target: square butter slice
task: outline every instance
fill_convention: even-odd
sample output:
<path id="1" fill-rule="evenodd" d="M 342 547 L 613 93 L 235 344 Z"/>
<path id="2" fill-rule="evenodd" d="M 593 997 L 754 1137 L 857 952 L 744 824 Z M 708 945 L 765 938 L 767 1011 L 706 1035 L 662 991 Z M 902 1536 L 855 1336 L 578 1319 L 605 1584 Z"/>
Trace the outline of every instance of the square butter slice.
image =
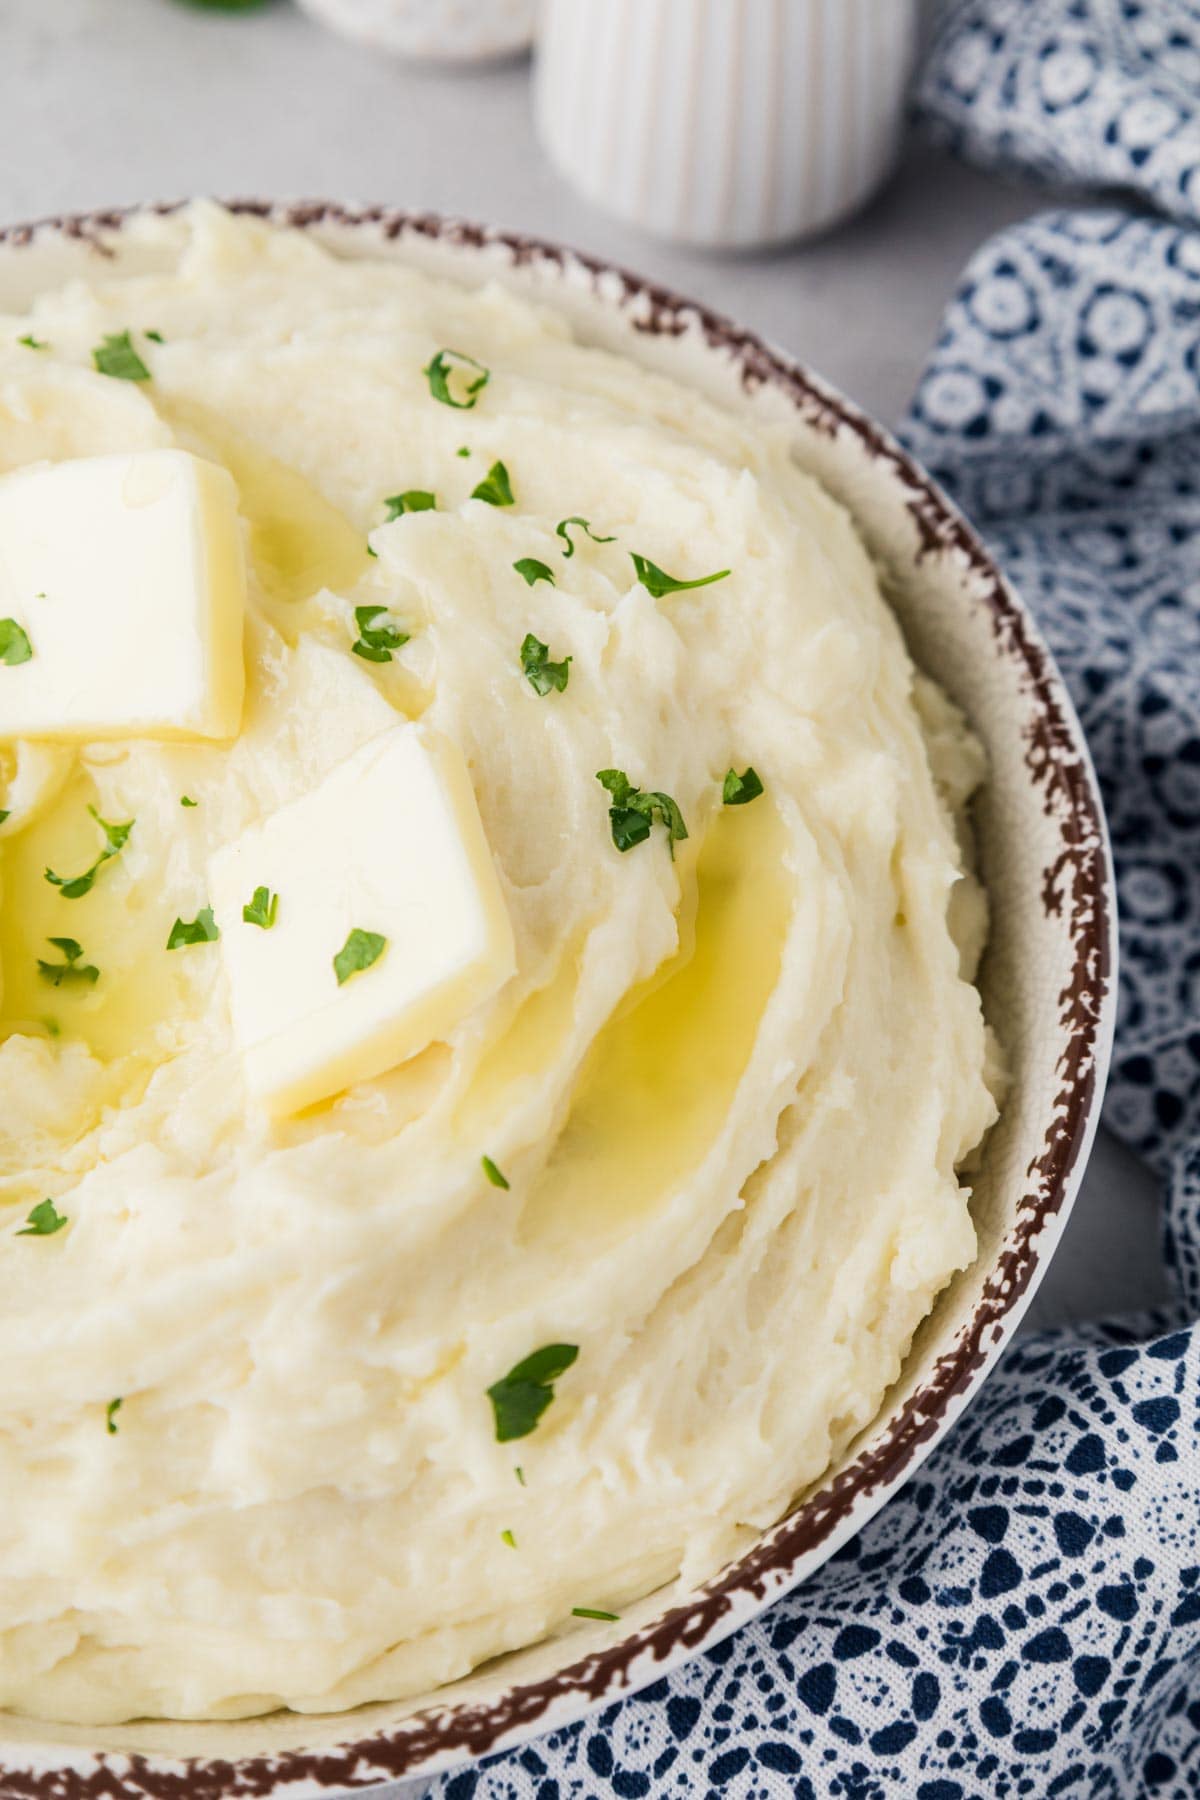
<path id="1" fill-rule="evenodd" d="M 408 722 L 371 741 L 334 769 L 314 791 L 282 808 L 215 854 L 210 865 L 210 894 L 228 978 L 233 1029 L 251 1096 L 275 1114 L 292 1113 L 389 1069 L 445 1035 L 511 977 L 516 963 L 511 925 L 464 758 L 452 740 Z M 355 930 L 387 941 L 377 959 L 339 984 L 333 961 Z M 260 887 L 279 897 L 273 923 L 266 929 L 244 920 L 243 911 Z"/>
<path id="2" fill-rule="evenodd" d="M 0 479 L 0 619 L 13 619 L 28 640 L 31 655 L 20 663 L 0 663 L 0 738 L 234 737 L 240 726 L 244 685 L 243 630 L 246 585 L 235 484 L 226 470 L 177 449 L 157 449 L 33 466 Z"/>

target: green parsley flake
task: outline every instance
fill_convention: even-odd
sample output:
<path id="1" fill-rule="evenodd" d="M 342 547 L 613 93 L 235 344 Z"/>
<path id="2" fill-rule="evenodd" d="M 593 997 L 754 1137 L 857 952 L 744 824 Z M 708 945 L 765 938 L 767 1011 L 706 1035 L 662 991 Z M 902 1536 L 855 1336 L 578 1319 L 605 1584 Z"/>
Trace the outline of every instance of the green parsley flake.
<path id="1" fill-rule="evenodd" d="M 115 1436 L 118 1432 L 119 1428 L 116 1422 L 116 1415 L 120 1410 L 123 1404 L 122 1398 L 117 1398 L 110 1401 L 106 1408 L 106 1427 L 108 1434 Z"/>
<path id="2" fill-rule="evenodd" d="M 484 1155 L 481 1159 L 482 1169 L 488 1181 L 495 1187 L 505 1190 L 510 1189 L 510 1183 L 490 1156 Z"/>
<path id="3" fill-rule="evenodd" d="M 523 1487 L 527 1486 L 523 1467 L 517 1464 L 514 1469 L 515 1476 L 519 1484 Z"/>
<path id="4" fill-rule="evenodd" d="M 3 826 L 11 815 L 9 810 L 0 809 L 0 826 Z"/>
<path id="5" fill-rule="evenodd" d="M 563 553 L 564 558 L 569 559 L 575 554 L 576 547 L 570 535 L 570 526 L 580 527 L 594 543 L 601 544 L 616 541 L 614 536 L 599 535 L 592 530 L 589 521 L 580 516 L 573 516 L 560 521 L 555 528 L 556 535 L 562 539 L 565 546 Z"/>
<path id="6" fill-rule="evenodd" d="M 166 947 L 169 952 L 179 948 L 214 942 L 220 938 L 220 932 L 214 918 L 211 905 L 200 910 L 195 920 L 189 923 L 178 917 L 170 931 Z"/>
<path id="7" fill-rule="evenodd" d="M 573 659 L 568 657 L 559 662 L 550 661 L 548 647 L 531 633 L 522 641 L 520 653 L 522 671 L 537 694 L 544 697 L 553 690 L 564 691 L 568 685 L 570 663 Z"/>
<path id="8" fill-rule="evenodd" d="M 64 879 L 47 867 L 44 871 L 46 881 L 58 888 L 65 899 L 78 899 L 90 892 L 102 867 L 123 850 L 136 821 L 132 820 L 119 824 L 111 824 L 102 819 L 95 807 L 89 805 L 88 812 L 105 834 L 105 847 L 90 868 L 78 877 Z"/>
<path id="9" fill-rule="evenodd" d="M 505 1442 L 530 1435 L 554 1397 L 554 1383 L 577 1359 L 579 1347 L 568 1344 L 550 1344 L 536 1351 L 513 1367 L 508 1374 L 486 1391 L 494 1412 L 496 1441 Z"/>
<path id="10" fill-rule="evenodd" d="M 32 660 L 33 652 L 29 637 L 23 627 L 12 618 L 0 619 L 0 662 L 7 666 L 17 666 Z"/>
<path id="11" fill-rule="evenodd" d="M 259 886 L 255 890 L 250 902 L 243 907 L 243 921 L 269 931 L 275 924 L 277 915 L 279 898 L 278 894 L 272 892 L 265 886 Z"/>
<path id="12" fill-rule="evenodd" d="M 436 495 L 430 491 L 414 489 L 386 497 L 384 503 L 386 510 L 386 522 L 391 522 L 407 513 L 414 513 L 437 509 Z"/>
<path id="13" fill-rule="evenodd" d="M 17 339 L 18 345 L 37 351 L 42 351 L 50 348 L 49 343 L 36 337 L 32 334 L 24 334 Z"/>
<path id="14" fill-rule="evenodd" d="M 166 340 L 160 332 L 154 329 L 147 329 L 143 334 L 148 340 L 160 345 L 164 344 Z"/>
<path id="15" fill-rule="evenodd" d="M 500 1534 L 503 1542 L 509 1547 L 515 1550 L 517 1548 L 517 1544 L 514 1533 L 511 1529 L 505 1529 Z"/>
<path id="16" fill-rule="evenodd" d="M 387 944 L 387 937 L 354 927 L 350 933 L 343 947 L 332 960 L 339 987 L 355 975 L 371 967 L 382 956 Z"/>
<path id="17" fill-rule="evenodd" d="M 98 372 L 111 377 L 134 381 L 150 380 L 150 371 L 132 345 L 130 334 L 127 330 L 123 333 L 106 335 L 101 345 L 95 348 L 92 353 L 94 366 Z"/>
<path id="18" fill-rule="evenodd" d="M 514 497 L 507 469 L 503 462 L 497 460 L 491 466 L 487 474 L 473 489 L 470 497 L 498 507 L 510 506 L 514 504 Z"/>
<path id="19" fill-rule="evenodd" d="M 613 802 L 609 810 L 613 842 L 618 850 L 624 852 L 647 839 L 656 817 L 667 829 L 670 854 L 674 860 L 674 845 L 689 835 L 679 807 L 672 797 L 660 791 L 643 791 L 634 786 L 622 770 L 607 769 L 597 772 L 596 778 L 609 793 Z"/>
<path id="20" fill-rule="evenodd" d="M 61 952 L 64 960 L 60 962 L 51 962 L 38 959 L 38 969 L 41 976 L 57 988 L 66 983 L 82 983 L 86 985 L 95 985 L 99 978 L 100 972 L 97 968 L 82 962 L 83 952 L 81 945 L 71 937 L 50 937 L 47 941 Z"/>
<path id="21" fill-rule="evenodd" d="M 618 1622 L 621 1616 L 615 1613 L 599 1609 L 578 1606 L 572 1608 L 572 1616 L 592 1620 L 604 1622 Z"/>
<path id="22" fill-rule="evenodd" d="M 428 381 L 431 395 L 436 400 L 455 409 L 468 410 L 475 407 L 479 395 L 490 379 L 490 370 L 469 355 L 444 347 L 437 352 L 423 371 Z M 458 380 L 462 397 L 456 399 L 450 385 L 452 375 Z M 468 368 L 479 372 L 472 378 L 467 377 Z"/>
<path id="23" fill-rule="evenodd" d="M 383 604 L 355 607 L 355 620 L 360 635 L 352 647 L 353 653 L 366 660 L 377 663 L 389 663 L 393 652 L 408 642 L 411 635 L 392 625 L 376 625 L 374 621 L 385 615 L 388 610 Z"/>
<path id="24" fill-rule="evenodd" d="M 458 458 L 468 458 L 471 453 L 470 448 L 464 445 L 458 448 L 455 453 Z"/>
<path id="25" fill-rule="evenodd" d="M 58 1212 L 52 1199 L 47 1198 L 35 1206 L 28 1216 L 27 1224 L 15 1234 L 19 1236 L 28 1235 L 43 1237 L 54 1235 L 65 1227 L 69 1222 L 68 1217 Z"/>
<path id="26" fill-rule="evenodd" d="M 198 801 L 192 797 L 186 795 L 182 795 L 180 801 L 181 808 L 194 808 L 198 806 Z"/>
<path id="27" fill-rule="evenodd" d="M 670 593 L 703 587 L 722 580 L 730 575 L 731 570 L 725 569 L 695 580 L 681 580 L 668 574 L 648 559 L 632 552 L 631 558 L 639 582 L 653 598 L 660 598 Z"/>
<path id="28" fill-rule="evenodd" d="M 533 586 L 539 581 L 545 581 L 555 586 L 555 577 L 549 566 L 535 558 L 522 558 L 513 563 L 512 568 L 522 576 L 528 586 Z"/>
<path id="29" fill-rule="evenodd" d="M 764 790 L 763 784 L 753 767 L 748 767 L 740 777 L 732 767 L 725 774 L 723 782 L 723 803 L 728 806 L 746 805 L 763 794 Z"/>

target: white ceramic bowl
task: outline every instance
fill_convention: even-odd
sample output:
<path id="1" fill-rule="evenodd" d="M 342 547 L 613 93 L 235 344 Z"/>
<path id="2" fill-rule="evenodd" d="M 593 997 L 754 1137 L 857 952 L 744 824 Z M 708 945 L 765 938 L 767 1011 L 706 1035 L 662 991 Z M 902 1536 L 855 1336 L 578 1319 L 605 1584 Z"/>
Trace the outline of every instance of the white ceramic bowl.
<path id="1" fill-rule="evenodd" d="M 753 1616 L 809 1574 L 864 1524 L 929 1452 L 979 1388 L 1040 1281 L 1077 1192 L 1095 1126 L 1111 1042 L 1115 995 L 1115 911 L 1111 868 L 1099 796 L 1077 721 L 1042 638 L 968 526 L 887 434 L 800 365 L 727 321 L 629 274 L 544 243 L 437 218 L 316 203 L 290 206 L 242 205 L 308 230 L 339 256 L 396 259 L 472 284 L 495 279 L 562 307 L 580 336 L 696 386 L 737 412 L 789 424 L 797 458 L 849 506 L 882 568 L 915 657 L 965 709 L 990 753 L 990 777 L 975 809 L 983 874 L 992 898 L 993 932 L 981 974 L 986 1007 L 1012 1062 L 1014 1081 L 1001 1121 L 988 1140 L 971 1207 L 980 1239 L 977 1261 L 940 1295 L 876 1421 L 784 1520 L 698 1591 L 675 1585 L 628 1609 L 620 1625 L 588 1627 L 509 1656 L 430 1696 L 323 1717 L 283 1714 L 235 1723 L 156 1723 L 87 1729 L 0 1718 L 0 1794 L 32 1800 L 224 1800 L 231 1794 L 316 1796 L 443 1768 L 559 1726 L 661 1675 Z M 124 229 L 130 215 L 114 212 L 0 230 L 0 307 L 23 307 L 41 289 L 102 265 L 105 280 L 170 254 L 133 245 Z"/>

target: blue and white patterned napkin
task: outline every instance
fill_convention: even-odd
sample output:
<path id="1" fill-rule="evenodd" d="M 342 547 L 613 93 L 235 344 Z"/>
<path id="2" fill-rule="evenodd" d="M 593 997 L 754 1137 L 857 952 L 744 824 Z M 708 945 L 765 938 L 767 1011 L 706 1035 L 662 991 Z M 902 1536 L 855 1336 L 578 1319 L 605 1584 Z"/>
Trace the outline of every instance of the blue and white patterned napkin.
<path id="1" fill-rule="evenodd" d="M 1168 1251 L 1178 1302 L 1171 1318 L 1048 1334 L 1015 1344 L 961 1425 L 855 1541 L 764 1617 L 655 1686 L 575 1727 L 437 1783 L 440 1800 L 564 1800 L 717 1794 L 735 1800 L 1179 1800 L 1200 1795 L 1200 878 L 1200 4 L 1195 0 L 960 0 L 949 8 L 919 89 L 922 112 L 967 155 L 1086 185 L 1135 190 L 1157 213 L 1109 209 L 1050 212 L 992 242 L 975 257 L 950 308 L 906 430 L 908 441 L 981 527 L 1049 634 L 1087 729 L 1113 827 L 1123 918 L 1122 1005 L 1106 1122 L 1159 1169 L 1167 1189 Z"/>

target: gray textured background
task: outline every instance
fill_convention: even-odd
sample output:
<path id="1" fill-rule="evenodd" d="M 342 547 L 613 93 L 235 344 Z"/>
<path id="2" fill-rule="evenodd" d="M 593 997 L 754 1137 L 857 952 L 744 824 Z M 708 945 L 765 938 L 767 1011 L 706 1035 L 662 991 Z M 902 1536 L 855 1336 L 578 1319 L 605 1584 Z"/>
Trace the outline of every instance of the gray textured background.
<path id="1" fill-rule="evenodd" d="M 532 134 L 525 63 L 459 73 L 404 66 L 326 34 L 281 0 L 260 14 L 238 17 L 197 11 L 177 0 L 0 0 L 0 220 L 10 222 L 65 210 L 192 194 L 332 197 L 446 211 L 550 236 L 631 265 L 732 315 L 800 356 L 888 423 L 902 415 L 955 278 L 971 251 L 992 232 L 1038 207 L 1037 193 L 964 169 L 913 143 L 892 186 L 853 224 L 808 247 L 729 260 L 649 242 L 590 209 L 565 188 L 540 156 Z M 1068 1233 L 1028 1318 L 1037 1326 L 1141 1307 L 1162 1294 L 1154 1183 L 1132 1158 L 1102 1134 Z"/>

